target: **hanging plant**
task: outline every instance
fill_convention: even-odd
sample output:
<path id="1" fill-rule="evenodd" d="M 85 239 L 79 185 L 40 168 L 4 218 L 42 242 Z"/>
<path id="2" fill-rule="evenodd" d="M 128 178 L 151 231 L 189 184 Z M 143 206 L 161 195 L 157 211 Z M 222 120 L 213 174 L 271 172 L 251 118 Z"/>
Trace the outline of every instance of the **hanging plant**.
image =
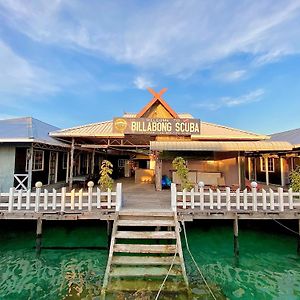
<path id="1" fill-rule="evenodd" d="M 113 165 L 110 161 L 106 160 L 103 160 L 100 167 L 100 178 L 98 182 L 100 185 L 100 189 L 105 191 L 109 189 L 112 189 L 113 185 L 113 180 L 111 177 L 113 170 Z"/>
<path id="2" fill-rule="evenodd" d="M 173 167 L 176 171 L 176 173 L 179 179 L 180 179 L 181 185 L 182 190 L 187 189 L 188 191 L 192 189 L 193 188 L 193 184 L 188 180 L 188 175 L 189 171 L 185 160 L 181 157 L 176 157 L 172 162 Z"/>

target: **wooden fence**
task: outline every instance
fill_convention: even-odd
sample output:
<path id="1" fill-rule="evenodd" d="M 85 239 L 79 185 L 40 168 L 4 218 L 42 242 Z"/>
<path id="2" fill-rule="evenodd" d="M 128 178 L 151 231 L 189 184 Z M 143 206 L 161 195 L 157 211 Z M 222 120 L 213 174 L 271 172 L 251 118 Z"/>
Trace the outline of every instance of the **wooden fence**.
<path id="1" fill-rule="evenodd" d="M 247 189 L 243 190 L 238 189 L 233 192 L 229 187 L 225 187 L 225 191 L 208 189 L 204 189 L 204 183 L 199 183 L 199 191 L 197 192 L 193 189 L 190 191 L 182 190 L 184 191 L 177 191 L 176 184 L 172 183 L 171 188 L 171 202 L 172 210 L 175 211 L 179 208 L 182 209 L 190 209 L 204 211 L 214 210 L 221 211 L 246 211 L 250 212 L 265 211 L 274 211 L 281 212 L 289 210 L 300 210 L 300 192 L 293 192 L 291 188 L 287 191 L 284 191 L 282 187 L 275 191 L 271 189 L 267 190 L 257 190 L 257 182 L 251 182 L 252 187 L 250 193 Z"/>
<path id="2" fill-rule="evenodd" d="M 105 192 L 93 187 L 94 186 L 93 182 L 89 182 L 87 190 L 82 189 L 78 190 L 73 189 L 71 192 L 67 192 L 66 187 L 63 187 L 60 192 L 52 188 L 52 192 L 46 189 L 42 189 L 42 185 L 39 181 L 36 185 L 36 189 L 34 192 L 30 190 L 25 191 L 23 190 L 17 190 L 11 187 L 9 193 L 0 193 L 0 212 L 7 211 L 5 212 L 28 211 L 34 212 L 53 211 L 57 211 L 66 212 L 79 210 L 80 211 L 90 211 L 98 209 L 114 209 L 118 212 L 122 205 L 122 184 L 117 182 L 116 191 L 112 191 L 109 189 Z"/>

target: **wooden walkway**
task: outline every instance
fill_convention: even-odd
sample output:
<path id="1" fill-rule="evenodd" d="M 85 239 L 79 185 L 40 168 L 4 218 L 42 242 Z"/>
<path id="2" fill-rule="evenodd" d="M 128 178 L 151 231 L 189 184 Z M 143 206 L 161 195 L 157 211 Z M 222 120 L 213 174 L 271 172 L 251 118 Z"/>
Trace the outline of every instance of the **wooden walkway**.
<path id="1" fill-rule="evenodd" d="M 139 289 L 147 291 L 158 291 L 165 276 L 176 278 L 176 284 L 172 286 L 173 292 L 176 285 L 187 288 L 188 284 L 185 268 L 181 244 L 179 224 L 175 213 L 169 211 L 161 212 L 145 211 L 141 212 L 126 210 L 122 210 L 118 214 L 113 226 L 111 244 L 103 286 L 103 295 L 110 292 L 136 290 L 136 280 L 139 279 Z M 164 291 L 169 287 L 165 286 Z"/>

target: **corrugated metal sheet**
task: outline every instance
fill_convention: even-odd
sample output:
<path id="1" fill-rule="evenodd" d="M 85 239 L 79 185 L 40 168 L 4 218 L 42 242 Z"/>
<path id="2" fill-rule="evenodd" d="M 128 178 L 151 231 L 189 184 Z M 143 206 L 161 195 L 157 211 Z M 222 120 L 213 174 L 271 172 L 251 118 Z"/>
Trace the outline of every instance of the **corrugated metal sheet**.
<path id="1" fill-rule="evenodd" d="M 294 145 L 296 146 L 294 147 L 300 147 L 300 128 L 292 130 L 277 133 L 270 135 L 272 141 L 286 141 Z"/>
<path id="2" fill-rule="evenodd" d="M 105 121 L 107 122 L 102 122 L 89 124 L 81 126 L 66 129 L 53 132 L 50 133 L 51 136 L 56 137 L 96 137 L 117 136 L 123 136 L 119 133 L 113 133 L 113 121 Z"/>
<path id="3" fill-rule="evenodd" d="M 49 136 L 49 132 L 59 129 L 59 128 L 43 122 L 34 118 L 30 117 L 25 117 L 21 118 L 17 118 L 2 120 L 0 120 L 0 142 L 35 142 L 44 143 L 52 145 L 63 146 L 67 145 L 61 142 L 54 139 Z"/>
<path id="4" fill-rule="evenodd" d="M 150 144 L 150 149 L 153 150 L 164 151 L 162 150 L 177 151 L 273 151 L 285 151 L 292 150 L 293 146 L 287 142 L 278 142 L 262 141 L 246 142 L 242 142 L 212 141 L 214 142 L 206 141 L 188 141 L 180 142 L 182 141 L 174 142 L 163 142 L 151 141 Z"/>

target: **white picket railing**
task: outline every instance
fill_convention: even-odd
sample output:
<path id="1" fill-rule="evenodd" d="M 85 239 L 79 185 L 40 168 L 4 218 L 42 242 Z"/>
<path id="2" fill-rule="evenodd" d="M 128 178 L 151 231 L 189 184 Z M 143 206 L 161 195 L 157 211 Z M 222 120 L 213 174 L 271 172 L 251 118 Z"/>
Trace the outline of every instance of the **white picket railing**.
<path id="1" fill-rule="evenodd" d="M 67 192 L 66 187 L 63 187 L 59 192 L 53 188 L 51 192 L 46 189 L 42 189 L 42 183 L 38 182 L 37 181 L 35 193 L 30 190 L 25 191 L 21 190 L 17 190 L 11 187 L 9 193 L 0 193 L 0 212 L 7 212 L 26 211 L 37 212 L 50 211 L 65 212 L 78 210 L 81 211 L 90 211 L 98 209 L 114 209 L 118 212 L 122 206 L 122 183 L 117 183 L 116 191 L 111 191 L 109 188 L 106 192 L 102 191 L 98 188 L 94 188 L 94 183 L 89 181 L 87 192 L 82 189 L 78 190 L 73 189 L 71 192 Z"/>
<path id="2" fill-rule="evenodd" d="M 196 209 L 202 211 L 214 210 L 221 211 L 250 211 L 254 212 L 261 211 L 275 211 L 282 212 L 288 210 L 300 210 L 300 192 L 294 192 L 290 188 L 286 193 L 281 187 L 276 191 L 271 189 L 258 191 L 256 182 L 251 183 L 252 187 L 250 193 L 247 189 L 243 190 L 238 189 L 235 191 L 231 191 L 230 187 L 226 187 L 225 191 L 220 191 L 218 188 L 215 192 L 211 189 L 205 190 L 203 182 L 199 182 L 199 191 L 197 192 L 193 189 L 190 191 L 182 190 L 184 191 L 177 191 L 176 184 L 172 182 L 171 189 L 171 205 L 173 211 L 177 211 L 177 208 L 184 209 Z"/>

